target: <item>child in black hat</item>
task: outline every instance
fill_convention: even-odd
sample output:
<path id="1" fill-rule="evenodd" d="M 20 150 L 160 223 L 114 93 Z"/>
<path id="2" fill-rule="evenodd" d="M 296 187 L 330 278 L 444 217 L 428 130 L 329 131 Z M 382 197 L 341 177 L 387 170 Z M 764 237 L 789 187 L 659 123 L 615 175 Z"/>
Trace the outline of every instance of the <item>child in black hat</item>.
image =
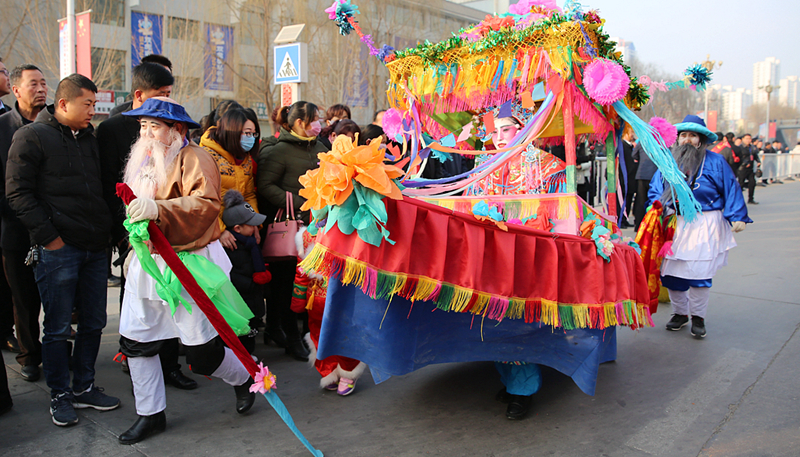
<path id="1" fill-rule="evenodd" d="M 255 212 L 251 206 L 245 202 L 242 194 L 235 190 L 228 190 L 223 197 L 224 205 L 222 219 L 227 228 L 233 235 L 236 240 L 237 247 L 234 251 L 225 247 L 225 251 L 230 259 L 232 266 L 230 273 L 230 280 L 249 307 L 255 316 L 250 323 L 251 329 L 256 329 L 265 313 L 263 290 L 262 286 L 271 280 L 271 276 L 263 260 L 255 235 L 258 228 L 265 220 L 266 216 Z M 239 337 L 245 347 L 252 355 L 255 347 L 255 339 L 256 331 L 252 330 L 250 334 Z"/>

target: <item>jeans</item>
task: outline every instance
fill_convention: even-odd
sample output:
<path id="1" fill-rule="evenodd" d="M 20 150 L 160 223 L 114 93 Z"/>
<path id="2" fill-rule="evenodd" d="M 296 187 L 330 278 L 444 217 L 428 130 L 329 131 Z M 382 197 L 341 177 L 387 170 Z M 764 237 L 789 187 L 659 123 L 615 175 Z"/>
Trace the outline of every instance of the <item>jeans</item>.
<path id="1" fill-rule="evenodd" d="M 73 367 L 72 391 L 83 392 L 94 383 L 95 363 L 99 349 L 102 331 L 106 324 L 107 270 L 105 251 L 90 252 L 66 244 L 63 248 L 53 251 L 39 247 L 40 259 L 35 268 L 36 281 L 41 297 L 45 315 L 43 329 L 42 347 L 43 371 L 52 397 L 70 391 L 69 354 L 69 344 L 67 340 L 70 335 L 73 309 L 78 313 L 78 325 L 72 357 Z"/>

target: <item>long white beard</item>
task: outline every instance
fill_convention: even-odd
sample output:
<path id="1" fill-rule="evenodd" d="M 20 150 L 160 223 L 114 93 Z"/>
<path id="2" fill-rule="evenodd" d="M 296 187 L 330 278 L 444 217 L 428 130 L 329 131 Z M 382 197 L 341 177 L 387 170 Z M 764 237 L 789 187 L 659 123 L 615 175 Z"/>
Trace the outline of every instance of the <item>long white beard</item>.
<path id="1" fill-rule="evenodd" d="M 132 146 L 124 174 L 124 181 L 133 191 L 137 197 L 154 198 L 158 189 L 166 184 L 167 176 L 173 169 L 177 157 L 183 145 L 183 138 L 173 131 L 173 140 L 168 146 L 155 139 L 147 138 L 139 138 Z"/>

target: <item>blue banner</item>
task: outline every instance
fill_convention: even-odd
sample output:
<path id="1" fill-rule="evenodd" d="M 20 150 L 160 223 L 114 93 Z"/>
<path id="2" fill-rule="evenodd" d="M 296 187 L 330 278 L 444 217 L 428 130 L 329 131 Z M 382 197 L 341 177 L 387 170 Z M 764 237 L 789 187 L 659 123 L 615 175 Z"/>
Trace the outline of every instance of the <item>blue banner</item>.
<path id="1" fill-rule="evenodd" d="M 163 16 L 131 11 L 131 58 L 132 66 L 134 67 L 140 64 L 142 58 L 152 54 L 162 54 L 163 20 Z"/>
<path id="2" fill-rule="evenodd" d="M 344 81 L 344 104 L 353 107 L 368 107 L 369 103 L 369 81 L 368 77 L 369 71 L 369 52 L 368 47 L 364 44 L 360 45 L 359 59 L 352 59 L 348 74 Z"/>
<path id="3" fill-rule="evenodd" d="M 234 28 L 215 24 L 205 24 L 205 32 L 206 46 L 204 64 L 204 88 L 209 90 L 230 91 L 234 91 L 233 74 L 231 66 L 233 63 L 233 48 L 234 40 L 233 36 Z"/>

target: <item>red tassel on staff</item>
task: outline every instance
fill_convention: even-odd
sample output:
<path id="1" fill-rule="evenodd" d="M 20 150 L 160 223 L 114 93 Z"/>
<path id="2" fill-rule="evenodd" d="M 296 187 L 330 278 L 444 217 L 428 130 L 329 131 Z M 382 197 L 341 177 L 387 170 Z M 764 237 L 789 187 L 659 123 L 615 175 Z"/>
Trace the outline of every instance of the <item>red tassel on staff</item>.
<path id="1" fill-rule="evenodd" d="M 226 344 L 230 347 L 253 378 L 259 369 L 236 335 L 221 315 L 215 306 L 180 259 L 164 235 L 155 223 L 151 220 L 148 225 L 148 232 L 153 246 L 176 276 L 184 288 L 205 315 Z M 130 204 L 136 197 L 132 190 L 125 183 L 117 183 L 116 188 L 117 194 L 126 205 Z"/>

